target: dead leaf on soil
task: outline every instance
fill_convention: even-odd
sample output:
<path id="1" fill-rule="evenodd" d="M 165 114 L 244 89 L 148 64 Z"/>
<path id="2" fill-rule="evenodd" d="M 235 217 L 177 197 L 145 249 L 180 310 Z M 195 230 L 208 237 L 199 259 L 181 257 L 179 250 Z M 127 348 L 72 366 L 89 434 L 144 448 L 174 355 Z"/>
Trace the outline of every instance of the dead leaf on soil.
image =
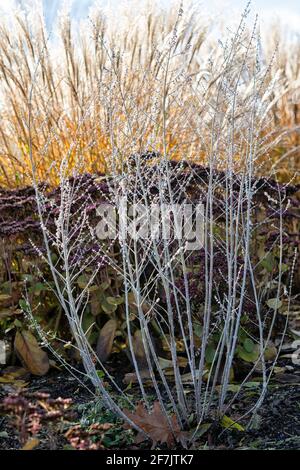
<path id="1" fill-rule="evenodd" d="M 279 373 L 275 375 L 274 375 L 273 379 L 275 382 L 279 382 L 283 384 L 285 384 L 296 385 L 300 383 L 300 376 L 296 374 L 283 373 Z"/>
<path id="2" fill-rule="evenodd" d="M 169 371 L 172 371 L 174 375 L 174 371 L 173 362 L 171 359 L 167 359 L 162 357 L 159 357 L 159 363 L 162 370 L 164 370 L 165 374 L 168 375 Z M 186 357 L 178 356 L 177 359 L 177 363 L 178 367 L 184 368 L 186 367 L 188 363 L 188 359 Z"/>
<path id="3" fill-rule="evenodd" d="M 132 373 L 126 373 L 123 379 L 123 383 L 127 385 L 131 384 L 135 384 L 138 383 L 138 379 L 136 373 L 132 372 Z M 146 381 L 151 379 L 149 371 L 144 369 L 140 371 L 140 375 L 143 383 Z"/>
<path id="4" fill-rule="evenodd" d="M 21 315 L 22 314 L 22 310 L 20 309 L 11 308 L 7 308 L 5 309 L 1 309 L 0 312 L 0 318 L 1 320 L 12 317 L 17 315 Z"/>
<path id="5" fill-rule="evenodd" d="M 21 450 L 32 450 L 36 448 L 39 444 L 40 443 L 39 439 L 35 438 L 31 438 L 33 439 L 29 439 L 22 448 Z"/>
<path id="6" fill-rule="evenodd" d="M 176 416 L 172 415 L 170 418 L 170 424 L 158 401 L 156 401 L 151 412 L 149 414 L 143 403 L 139 403 L 134 413 L 127 410 L 123 410 L 128 418 L 134 422 L 153 442 L 153 449 L 157 443 L 166 444 L 170 449 L 175 443 L 175 441 L 185 442 L 187 438 L 187 433 L 181 430 Z M 146 439 L 143 433 L 139 432 L 136 438 L 136 443 L 140 443 Z M 129 424 L 125 424 L 126 429 L 130 428 Z"/>
<path id="7" fill-rule="evenodd" d="M 276 359 L 277 355 L 277 349 L 275 345 L 271 342 L 270 342 L 265 350 L 264 355 L 266 361 L 273 361 Z"/>
<path id="8" fill-rule="evenodd" d="M 14 344 L 15 350 L 20 359 L 31 373 L 34 375 L 40 376 L 44 375 L 48 372 L 49 368 L 49 361 L 47 353 L 41 349 L 36 339 L 32 333 L 26 330 L 17 331 L 15 338 Z"/>
<path id="9" fill-rule="evenodd" d="M 9 385 L 11 386 L 10 389 L 17 388 L 25 388 L 28 386 L 28 382 L 26 382 L 22 380 L 16 380 L 12 378 L 6 377 L 0 377 L 0 385 L 2 386 Z"/>
<path id="10" fill-rule="evenodd" d="M 4 369 L 4 370 L 0 377 L 0 384 L 9 384 L 17 388 L 25 388 L 28 384 L 25 380 L 28 378 L 29 374 L 28 370 L 24 368 L 20 367 L 15 367 L 11 366 Z"/>

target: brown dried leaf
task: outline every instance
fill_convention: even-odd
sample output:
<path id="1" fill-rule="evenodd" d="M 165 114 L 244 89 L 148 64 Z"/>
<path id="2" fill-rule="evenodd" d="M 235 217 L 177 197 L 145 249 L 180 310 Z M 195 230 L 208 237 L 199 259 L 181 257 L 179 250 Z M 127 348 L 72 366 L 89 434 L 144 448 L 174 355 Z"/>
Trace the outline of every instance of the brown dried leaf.
<path id="1" fill-rule="evenodd" d="M 93 316 L 97 316 L 101 311 L 101 308 L 99 298 L 99 294 L 96 290 L 96 292 L 92 292 L 91 297 L 90 305 L 91 309 L 91 312 Z"/>
<path id="2" fill-rule="evenodd" d="M 123 383 L 128 385 L 129 383 L 134 384 L 138 383 L 138 379 L 136 373 L 134 372 L 125 374 L 123 379 Z M 141 378 L 143 383 L 148 381 L 151 378 L 150 373 L 148 369 L 143 370 L 139 371 L 140 375 Z"/>
<path id="3" fill-rule="evenodd" d="M 285 384 L 298 385 L 300 382 L 300 376 L 295 374 L 287 373 L 278 373 L 280 374 L 276 374 L 273 379 L 275 382 L 279 382 Z"/>
<path id="4" fill-rule="evenodd" d="M 15 350 L 20 359 L 31 373 L 34 375 L 40 376 L 44 375 L 48 372 L 49 368 L 49 361 L 47 353 L 41 349 L 36 339 L 32 333 L 26 330 L 17 331 L 15 338 L 14 344 Z"/>
<path id="5" fill-rule="evenodd" d="M 139 367 L 139 369 L 144 370 L 148 369 L 148 365 L 145 350 L 143 343 L 142 336 L 142 334 L 140 330 L 136 330 L 134 334 L 133 341 L 133 348 L 135 356 L 135 358 Z"/>
<path id="6" fill-rule="evenodd" d="M 101 329 L 97 343 L 96 349 L 97 355 L 100 361 L 105 362 L 108 358 L 111 353 L 117 327 L 117 321 L 112 319 L 105 323 L 105 324 Z"/>
<path id="7" fill-rule="evenodd" d="M 7 308 L 5 309 L 1 309 L 0 312 L 0 319 L 5 319 L 13 316 L 22 314 L 22 310 L 18 309 L 11 308 Z"/>
<path id="8" fill-rule="evenodd" d="M 22 298 L 22 294 L 23 288 L 22 283 L 18 282 L 12 282 L 11 284 L 10 282 L 10 287 L 12 290 L 11 294 L 8 294 L 4 293 L 0 294 L 0 302 L 1 308 L 7 308 L 12 307 L 18 305 L 20 298 Z"/>
<path id="9" fill-rule="evenodd" d="M 26 378 L 26 380 L 29 376 L 30 375 L 27 369 L 23 367 L 11 366 L 7 366 L 2 372 L 1 377 L 4 378 L 10 378 L 11 380 L 18 379 L 22 379 Z"/>
<path id="10" fill-rule="evenodd" d="M 175 441 L 183 441 L 186 437 L 186 433 L 181 430 L 176 416 L 172 415 L 170 418 L 171 426 L 169 423 L 158 401 L 154 402 L 153 411 L 149 413 L 142 402 L 139 403 L 134 413 L 124 409 L 124 412 L 128 418 L 132 421 L 149 436 L 153 443 L 153 447 L 155 447 L 157 443 L 166 443 L 169 449 L 175 444 Z M 142 442 L 145 438 L 142 432 L 139 432 L 136 439 L 136 442 Z M 124 425 L 128 428 L 130 426 Z"/>
<path id="11" fill-rule="evenodd" d="M 38 446 L 40 442 L 39 439 L 35 438 L 31 438 L 33 439 L 29 439 L 22 448 L 21 450 L 32 450 Z"/>

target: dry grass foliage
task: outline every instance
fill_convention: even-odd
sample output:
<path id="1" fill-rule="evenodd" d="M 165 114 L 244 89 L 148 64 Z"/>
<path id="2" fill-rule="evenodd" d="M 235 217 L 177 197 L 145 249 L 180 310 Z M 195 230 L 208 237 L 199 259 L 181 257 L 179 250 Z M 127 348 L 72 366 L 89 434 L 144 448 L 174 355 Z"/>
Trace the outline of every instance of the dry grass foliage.
<path id="1" fill-rule="evenodd" d="M 79 26 L 73 24 L 68 14 L 60 14 L 56 29 L 49 35 L 42 17 L 42 11 L 26 12 L 17 11 L 12 18 L 2 17 L 0 21 L 0 182 L 2 186 L 23 186 L 31 182 L 29 157 L 28 112 L 32 108 L 31 135 L 38 178 L 57 183 L 55 166 L 66 159 L 71 169 L 79 160 L 87 172 L 108 171 L 112 154 L 116 152 L 120 162 L 135 151 L 150 149 L 167 152 L 171 158 L 183 158 L 206 162 L 215 107 L 222 111 L 222 97 L 215 87 L 224 62 L 224 54 L 217 52 L 216 36 L 209 34 L 210 20 L 204 18 L 200 9 L 189 7 L 189 2 L 175 4 L 163 13 L 155 2 L 140 3 L 130 2 L 132 8 L 110 15 L 96 8 L 92 10 L 88 19 Z M 263 47 L 262 73 L 271 66 L 274 83 L 266 81 L 264 98 L 267 111 L 261 131 L 266 143 L 257 171 L 266 172 L 274 165 L 284 179 L 289 179 L 299 164 L 297 153 L 299 142 L 299 105 L 295 102 L 299 80 L 298 42 L 291 47 L 283 44 L 280 36 L 280 44 L 274 60 L 269 64 L 275 47 Z M 240 121 L 247 125 L 244 114 L 249 106 L 249 97 L 253 96 L 252 71 L 244 77 L 244 102 L 240 104 Z M 233 82 L 240 71 L 245 51 L 241 40 L 240 53 L 235 52 L 235 64 L 231 64 Z M 239 147 L 236 151 L 236 162 L 240 161 L 244 150 Z M 224 101 L 224 116 L 228 107 L 228 96 Z M 221 124 L 225 135 L 227 118 Z M 244 28 L 245 38 L 251 34 Z M 168 145 L 163 149 L 163 141 Z"/>

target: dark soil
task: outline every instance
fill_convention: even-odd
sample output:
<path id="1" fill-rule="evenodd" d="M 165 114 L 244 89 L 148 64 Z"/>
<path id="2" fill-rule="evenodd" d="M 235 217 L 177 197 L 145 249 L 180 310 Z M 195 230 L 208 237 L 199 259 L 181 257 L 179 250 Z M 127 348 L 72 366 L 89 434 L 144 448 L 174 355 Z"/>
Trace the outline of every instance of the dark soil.
<path id="1" fill-rule="evenodd" d="M 279 385 L 271 385 L 268 393 L 261 407 L 245 432 L 223 432 L 216 440 L 216 444 L 224 446 L 230 449 L 240 448 L 247 449 L 263 449 L 267 450 L 274 449 L 289 449 L 300 450 L 300 384 L 292 385 L 277 384 Z M 243 408 L 248 400 L 252 398 L 244 394 L 240 402 L 235 405 L 235 409 L 242 414 Z"/>
<path id="2" fill-rule="evenodd" d="M 290 379 L 290 383 L 275 382 L 271 384 L 268 393 L 262 406 L 250 425 L 247 421 L 241 423 L 245 426 L 248 424 L 246 431 L 227 430 L 216 428 L 207 435 L 203 437 L 201 442 L 197 443 L 196 448 L 235 449 L 295 449 L 300 450 L 300 385 L 297 374 L 294 380 Z M 76 378 L 63 371 L 52 370 L 47 376 L 31 378 L 28 389 L 33 392 L 37 391 L 49 393 L 52 398 L 73 398 L 74 420 L 73 425 L 80 420 L 82 411 L 86 407 L 92 407 L 95 399 L 90 391 L 83 385 L 79 384 Z M 65 428 L 59 427 L 49 433 L 49 428 L 43 429 L 39 436 L 40 442 L 38 449 L 64 449 L 68 444 L 64 436 Z M 7 416 L 0 416 L 0 450 L 20 448 L 18 436 Z M 234 408 L 234 413 L 237 417 L 243 415 L 243 410 L 255 402 L 255 390 L 244 391 Z M 15 390 L 9 385 L 1 385 L 0 390 L 0 401 L 9 393 Z M 136 448 L 130 444 L 129 448 Z"/>

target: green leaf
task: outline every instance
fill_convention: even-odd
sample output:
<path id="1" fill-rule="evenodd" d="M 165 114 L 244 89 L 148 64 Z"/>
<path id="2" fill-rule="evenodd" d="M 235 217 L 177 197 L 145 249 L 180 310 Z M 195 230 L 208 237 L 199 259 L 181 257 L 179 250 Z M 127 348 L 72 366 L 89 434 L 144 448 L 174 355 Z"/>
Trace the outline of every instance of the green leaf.
<path id="1" fill-rule="evenodd" d="M 83 317 L 82 324 L 82 328 L 85 334 L 87 331 L 90 335 L 92 329 L 91 326 L 95 323 L 95 319 L 91 313 L 87 312 L 86 311 Z"/>
<path id="2" fill-rule="evenodd" d="M 251 353 L 247 351 L 243 348 L 244 347 L 238 346 L 236 352 L 237 356 L 246 362 L 252 362 L 252 363 L 256 362 L 259 356 L 259 350 L 256 345 Z"/>
<path id="3" fill-rule="evenodd" d="M 239 384 L 228 384 L 227 390 L 231 392 L 236 393 L 240 391 L 241 389 L 241 385 Z"/>
<path id="4" fill-rule="evenodd" d="M 116 311 L 117 307 L 117 305 L 113 305 L 109 303 L 108 303 L 106 299 L 103 299 L 101 303 L 101 307 L 106 314 L 110 314 Z"/>
<path id="5" fill-rule="evenodd" d="M 104 371 L 100 370 L 97 370 L 96 372 L 98 377 L 101 379 L 104 379 L 105 378 L 105 374 Z"/>
<path id="6" fill-rule="evenodd" d="M 265 350 L 264 355 L 266 361 L 274 361 L 276 359 L 277 355 L 277 349 L 274 344 L 270 344 Z"/>
<path id="7" fill-rule="evenodd" d="M 95 285 L 91 285 L 88 289 L 89 294 L 90 293 L 94 293 L 100 290 L 99 286 Z"/>
<path id="8" fill-rule="evenodd" d="M 263 266 L 268 272 L 272 272 L 273 270 L 276 266 L 276 261 L 272 253 L 268 253 L 266 257 L 260 262 L 261 266 Z"/>
<path id="9" fill-rule="evenodd" d="M 29 290 L 35 294 L 39 294 L 41 292 L 46 291 L 48 290 L 48 286 L 43 283 L 39 282 L 37 283 L 29 289 Z"/>
<path id="10" fill-rule="evenodd" d="M 84 289 L 87 285 L 89 281 L 88 277 L 84 274 L 80 276 L 79 276 L 77 280 L 77 283 L 80 288 Z"/>
<path id="11" fill-rule="evenodd" d="M 30 283 L 28 282 L 33 282 L 34 278 L 33 275 L 27 274 L 21 274 L 20 278 L 24 281 Z"/>
<path id="12" fill-rule="evenodd" d="M 58 257 L 56 253 L 51 253 L 51 259 L 53 264 L 54 262 L 54 264 L 58 261 Z"/>
<path id="13" fill-rule="evenodd" d="M 289 268 L 289 266 L 287 264 L 283 263 L 281 265 L 281 269 L 283 273 L 287 271 Z"/>
<path id="14" fill-rule="evenodd" d="M 104 282 L 99 285 L 99 288 L 103 291 L 107 290 L 110 286 L 110 281 L 108 282 Z"/>
<path id="15" fill-rule="evenodd" d="M 244 383 L 243 386 L 244 387 L 249 389 L 254 388 L 259 388 L 261 385 L 261 383 L 257 381 L 251 381 Z"/>
<path id="16" fill-rule="evenodd" d="M 116 306 L 121 305 L 124 301 L 124 299 L 123 298 L 119 296 L 118 297 L 114 297 L 108 296 L 110 297 L 106 297 L 106 301 L 110 304 L 114 306 Z"/>
<path id="17" fill-rule="evenodd" d="M 194 334 L 199 338 L 203 337 L 202 336 L 202 333 L 203 329 L 201 324 L 199 323 L 195 323 L 193 329 L 194 327 Z"/>
<path id="18" fill-rule="evenodd" d="M 29 308 L 27 301 L 23 299 L 20 299 L 19 301 L 19 305 L 24 312 L 28 312 Z"/>
<path id="19" fill-rule="evenodd" d="M 229 417 L 225 415 L 224 415 L 221 421 L 221 426 L 225 428 L 225 429 L 229 429 L 230 428 L 235 429 L 238 431 L 244 431 L 244 427 L 237 423 Z"/>
<path id="20" fill-rule="evenodd" d="M 254 349 L 255 345 L 253 341 L 251 340 L 253 339 L 247 338 L 246 338 L 243 343 L 244 349 L 245 349 L 247 353 L 252 353 Z"/>
<path id="21" fill-rule="evenodd" d="M 214 346 L 210 345 L 208 345 L 206 349 L 205 356 L 206 361 L 209 365 L 210 364 L 213 362 L 216 352 Z"/>
<path id="22" fill-rule="evenodd" d="M 207 431 L 211 428 L 212 424 L 213 423 L 203 423 L 198 429 L 196 432 L 195 437 L 198 439 L 203 436 L 203 435 L 207 433 Z"/>

